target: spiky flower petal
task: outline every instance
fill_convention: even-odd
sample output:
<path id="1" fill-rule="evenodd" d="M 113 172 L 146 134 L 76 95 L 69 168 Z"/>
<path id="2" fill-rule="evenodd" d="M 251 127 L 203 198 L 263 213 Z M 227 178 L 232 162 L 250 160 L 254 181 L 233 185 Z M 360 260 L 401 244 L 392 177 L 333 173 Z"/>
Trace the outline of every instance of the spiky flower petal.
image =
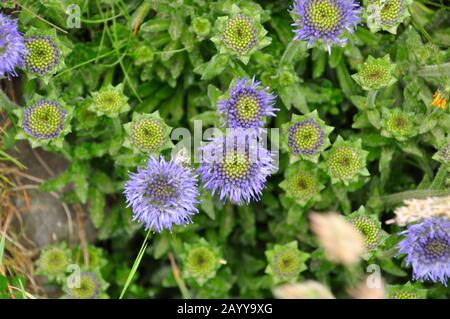
<path id="1" fill-rule="evenodd" d="M 308 41 L 308 45 L 312 45 L 321 40 L 330 54 L 333 43 L 341 46 L 345 44 L 347 40 L 346 33 L 353 33 L 357 25 L 360 21 L 359 13 L 361 12 L 359 3 L 352 0 L 295 0 L 293 5 L 292 12 L 295 18 L 295 23 L 291 24 L 294 27 L 295 39 Z"/>
<path id="2" fill-rule="evenodd" d="M 125 185 L 125 193 L 127 204 L 132 207 L 133 213 L 133 220 L 137 220 L 145 225 L 146 229 L 152 227 L 155 232 L 160 232 L 166 229 L 171 230 L 173 225 L 183 225 L 191 222 L 191 216 L 198 212 L 196 205 L 199 201 L 197 199 L 199 194 L 196 186 L 197 178 L 189 167 L 185 167 L 180 163 L 171 160 L 167 162 L 162 156 L 159 160 L 150 156 L 146 166 L 138 168 L 137 173 L 130 173 L 130 178 Z"/>
<path id="3" fill-rule="evenodd" d="M 201 286 L 210 279 L 214 278 L 218 269 L 221 265 L 220 255 L 220 251 L 216 248 L 210 245 L 203 237 L 200 241 L 194 244 L 185 244 L 184 248 L 185 251 L 182 256 L 184 268 L 183 269 L 183 273 L 186 278 L 194 278 L 199 285 Z"/>
<path id="4" fill-rule="evenodd" d="M 333 128 L 327 125 L 319 117 L 316 110 L 308 114 L 301 116 L 294 114 L 291 121 L 282 126 L 282 143 L 283 148 L 291 153 L 291 163 L 301 158 L 317 163 L 320 153 L 330 145 L 328 135 L 332 132 Z"/>
<path id="5" fill-rule="evenodd" d="M 396 79 L 393 74 L 393 70 L 395 69 L 396 65 L 391 63 L 389 55 L 387 55 L 382 58 L 378 58 L 376 59 L 371 56 L 368 57 L 365 63 L 357 65 L 358 73 L 352 75 L 352 78 L 365 90 L 377 90 L 384 87 L 389 86 L 396 82 Z"/>
<path id="6" fill-rule="evenodd" d="M 297 240 L 284 245 L 274 245 L 273 249 L 266 251 L 265 254 L 268 261 L 268 265 L 265 272 L 273 276 L 274 283 L 287 282 L 292 282 L 296 280 L 301 272 L 307 269 L 305 263 L 309 258 L 309 254 L 302 252 L 298 249 Z"/>
<path id="7" fill-rule="evenodd" d="M 252 80 L 245 78 L 239 78 L 231 85 L 227 97 L 219 101 L 218 106 L 218 111 L 225 116 L 225 126 L 233 128 L 256 128 L 264 126 L 263 117 L 268 116 L 275 117 L 275 112 L 280 109 L 274 108 L 275 96 L 269 92 L 269 87 L 265 88 L 261 87 L 261 83 L 254 78 Z"/>
<path id="8" fill-rule="evenodd" d="M 24 110 L 23 128 L 27 134 L 37 139 L 53 139 L 58 137 L 63 129 L 65 120 L 67 115 L 66 111 L 62 109 L 59 103 L 55 101 L 46 100 L 42 100 Z"/>
<path id="9" fill-rule="evenodd" d="M 52 71 L 58 64 L 61 53 L 59 49 L 56 45 L 52 37 L 48 36 L 32 36 L 25 39 L 26 49 L 27 49 L 26 64 L 28 68 L 32 73 L 41 75 L 42 76 Z"/>
<path id="10" fill-rule="evenodd" d="M 13 76 L 17 76 L 16 68 L 25 68 L 24 58 L 26 54 L 26 50 L 23 37 L 18 30 L 17 20 L 14 20 L 0 12 L 0 78 Z"/>
<path id="11" fill-rule="evenodd" d="M 93 100 L 90 106 L 89 105 L 89 110 L 93 111 L 99 115 L 105 115 L 112 118 L 116 117 L 121 113 L 129 111 L 130 107 L 127 102 L 128 98 L 123 93 L 123 84 L 121 83 L 115 87 L 111 85 L 104 87 L 97 92 L 92 93 Z"/>
<path id="12" fill-rule="evenodd" d="M 247 134 L 242 130 L 236 130 L 235 134 L 224 137 L 218 137 L 201 147 L 203 154 L 199 170 L 204 187 L 213 192 L 213 194 L 217 192 L 221 200 L 229 199 L 232 202 L 239 204 L 243 202 L 249 203 L 251 199 L 259 200 L 261 193 L 265 186 L 266 179 L 272 172 L 275 168 L 273 164 L 273 159 L 271 154 L 261 143 L 256 136 Z"/>
<path id="13" fill-rule="evenodd" d="M 419 223 L 408 226 L 408 229 L 399 234 L 406 237 L 397 245 L 398 253 L 406 255 L 406 262 L 407 266 L 412 266 L 414 280 L 429 280 L 433 282 L 440 282 L 446 286 L 450 275 L 450 222 L 448 218 L 444 217 L 433 217 L 424 220 Z"/>
<path id="14" fill-rule="evenodd" d="M 329 174 L 332 179 L 333 183 L 342 182 L 347 185 L 352 181 L 356 180 L 359 175 L 368 176 L 369 174 L 366 168 L 366 159 L 368 152 L 362 150 L 361 145 L 362 143 L 360 139 L 355 142 L 344 141 L 339 135 L 333 146 L 326 154 L 326 164 Z"/>

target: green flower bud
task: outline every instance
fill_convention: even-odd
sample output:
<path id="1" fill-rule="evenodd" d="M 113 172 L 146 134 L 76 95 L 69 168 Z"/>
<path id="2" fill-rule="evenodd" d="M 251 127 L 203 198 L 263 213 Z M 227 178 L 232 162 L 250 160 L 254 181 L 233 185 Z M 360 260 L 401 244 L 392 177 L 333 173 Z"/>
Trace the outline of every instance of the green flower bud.
<path id="1" fill-rule="evenodd" d="M 95 273 L 89 272 L 84 272 L 80 274 L 79 282 L 70 283 L 72 286 L 67 288 L 68 296 L 75 299 L 95 299 L 99 296 L 101 285 Z"/>
<path id="2" fill-rule="evenodd" d="M 65 39 L 59 37 L 54 29 L 43 30 L 30 27 L 24 35 L 26 48 L 28 52 L 24 59 L 25 61 L 28 72 L 28 78 L 31 79 L 38 77 L 46 84 L 50 81 L 52 75 L 65 68 L 64 58 L 70 54 L 71 50 L 65 43 Z"/>
<path id="3" fill-rule="evenodd" d="M 155 154 L 165 149 L 173 147 L 173 145 L 169 137 L 170 135 L 171 129 L 160 116 L 158 112 L 150 114 L 144 114 L 134 113 L 133 116 L 132 122 L 125 124 L 124 127 L 127 134 L 127 137 L 124 143 L 124 147 L 131 148 L 136 153 L 148 153 Z"/>
<path id="4" fill-rule="evenodd" d="M 412 0 L 373 0 L 367 7 L 366 12 L 367 20 L 367 24 L 371 32 L 377 32 L 381 30 L 387 31 L 393 34 L 396 34 L 398 26 L 410 15 L 408 11 L 408 7 L 412 2 Z"/>
<path id="5" fill-rule="evenodd" d="M 288 167 L 285 173 L 285 180 L 279 186 L 286 192 L 286 196 L 294 200 L 298 205 L 304 206 L 313 200 L 317 200 L 320 199 L 320 191 L 325 188 L 319 181 L 317 170 L 313 163 L 303 162 L 298 162 Z"/>
<path id="6" fill-rule="evenodd" d="M 100 91 L 92 93 L 92 102 L 88 109 L 100 116 L 104 115 L 113 118 L 118 117 L 119 114 L 129 111 L 130 107 L 127 102 L 128 98 L 123 93 L 123 84 L 119 84 L 119 85 L 115 87 L 111 85 L 102 88 Z"/>
<path id="7" fill-rule="evenodd" d="M 382 135 L 388 137 L 392 137 L 400 141 L 405 141 L 410 137 L 416 134 L 415 129 L 414 114 L 410 113 L 404 112 L 398 109 L 394 109 L 390 110 L 384 109 L 383 112 L 383 124 Z"/>
<path id="8" fill-rule="evenodd" d="M 326 164 L 329 175 L 331 178 L 333 183 L 342 182 L 346 185 L 353 181 L 357 181 L 359 175 L 368 176 L 370 175 L 366 168 L 366 159 L 368 152 L 363 150 L 361 146 L 362 143 L 360 139 L 354 142 L 345 141 L 339 136 L 331 149 L 326 154 Z"/>
<path id="9" fill-rule="evenodd" d="M 365 208 L 361 206 L 357 211 L 348 216 L 348 219 L 353 226 L 363 235 L 366 247 L 369 252 L 377 248 L 381 243 L 382 239 L 382 235 L 381 224 L 376 217 L 377 216 L 367 215 Z"/>
<path id="10" fill-rule="evenodd" d="M 396 65 L 391 63 L 389 55 L 387 55 L 382 58 L 378 58 L 376 59 L 371 56 L 369 56 L 365 63 L 358 65 L 358 73 L 352 75 L 352 78 L 365 90 L 377 90 L 383 87 L 390 86 L 397 81 L 393 75 L 393 71 Z"/>
<path id="11" fill-rule="evenodd" d="M 183 267 L 183 273 L 184 277 L 193 279 L 201 286 L 203 286 L 205 282 L 215 277 L 217 271 L 221 265 L 220 250 L 210 245 L 203 237 L 198 243 L 191 245 L 185 243 L 184 252 L 182 255 Z"/>
<path id="12" fill-rule="evenodd" d="M 279 73 L 278 76 L 278 81 L 280 86 L 287 87 L 297 82 L 298 79 L 294 71 L 288 68 L 282 68 Z"/>
<path id="13" fill-rule="evenodd" d="M 151 64 L 153 62 L 154 56 L 153 50 L 148 46 L 144 45 L 137 48 L 134 54 L 134 64 L 137 66 L 142 66 Z"/>
<path id="14" fill-rule="evenodd" d="M 31 36 L 25 40 L 26 47 L 27 51 L 26 62 L 28 68 L 31 72 L 35 74 L 44 75 L 53 70 L 59 62 L 60 50 L 59 50 L 51 37 L 43 36 Z"/>
<path id="15" fill-rule="evenodd" d="M 427 294 L 426 290 L 425 289 L 421 289 L 419 285 L 415 283 L 416 284 L 412 284 L 409 282 L 405 283 L 407 284 L 401 285 L 389 285 L 387 286 L 388 294 L 388 298 L 391 299 L 425 299 Z"/>
<path id="16" fill-rule="evenodd" d="M 271 38 L 266 37 L 267 32 L 260 23 L 260 15 L 252 12 L 246 9 L 241 9 L 235 5 L 232 5 L 231 10 L 229 10 L 229 16 L 218 17 L 215 27 L 216 35 L 211 39 L 215 44 L 221 54 L 227 54 L 238 57 L 244 64 L 247 64 L 252 54 L 257 51 L 265 47 L 271 43 Z"/>
<path id="17" fill-rule="evenodd" d="M 208 36 L 211 31 L 211 25 L 210 21 L 206 18 L 202 17 L 197 17 L 192 20 L 192 29 L 197 36 L 201 39 L 206 37 L 207 36 Z"/>
<path id="18" fill-rule="evenodd" d="M 239 15 L 240 16 L 232 17 L 228 18 L 226 24 L 223 34 L 223 40 L 227 47 L 241 54 L 244 54 L 252 48 L 256 46 L 257 42 L 256 32 L 256 28 L 253 19 L 247 16 Z"/>
<path id="19" fill-rule="evenodd" d="M 48 246 L 42 251 L 38 260 L 37 261 L 37 273 L 43 275 L 47 276 L 50 280 L 54 280 L 61 281 L 65 277 L 65 273 L 70 263 L 70 252 L 64 244 L 60 244 L 58 245 L 52 245 Z"/>
<path id="20" fill-rule="evenodd" d="M 72 118 L 73 108 L 68 106 L 60 99 L 42 99 L 37 95 L 30 101 L 30 105 L 26 108 L 22 108 L 14 110 L 14 114 L 18 117 L 18 124 L 19 128 L 15 138 L 18 139 L 28 140 L 33 148 L 40 146 L 50 145 L 61 148 L 63 144 L 65 136 L 71 131 L 70 122 Z"/>
<path id="21" fill-rule="evenodd" d="M 266 257 L 268 261 L 268 265 L 265 271 L 268 274 L 272 275 L 275 284 L 282 282 L 295 282 L 301 272 L 307 269 L 305 262 L 309 259 L 309 254 L 302 252 L 298 250 L 297 241 L 294 241 L 284 245 L 275 245 L 272 249 L 265 252 Z"/>
<path id="22" fill-rule="evenodd" d="M 308 160 L 317 163 L 320 155 L 330 144 L 328 137 L 333 130 L 333 128 L 325 124 L 325 122 L 320 119 L 316 110 L 308 114 L 301 116 L 294 114 L 291 121 L 283 125 L 281 137 L 282 148 L 290 153 L 290 159 L 291 163 L 301 159 Z"/>

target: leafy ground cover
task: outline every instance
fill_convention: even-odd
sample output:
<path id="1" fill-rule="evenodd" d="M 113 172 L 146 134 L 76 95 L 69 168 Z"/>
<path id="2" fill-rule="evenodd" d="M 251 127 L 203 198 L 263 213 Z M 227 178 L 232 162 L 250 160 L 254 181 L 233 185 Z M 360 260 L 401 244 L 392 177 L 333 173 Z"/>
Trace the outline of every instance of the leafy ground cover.
<path id="1" fill-rule="evenodd" d="M 450 94 L 450 7 L 443 1 L 413 0 L 300 0 L 292 1 L 120 0 L 2 1 L 0 16 L 1 139 L 0 160 L 1 205 L 0 226 L 0 298 L 268 298 L 449 298 L 447 285 L 450 274 L 450 116 L 447 105 Z M 64 226 L 76 230 L 63 238 L 53 238 L 40 246 L 27 239 L 21 215 L 35 205 L 30 191 L 49 193 L 68 217 Z M 34 157 L 27 169 L 16 158 L 26 147 Z M 50 173 L 40 178 L 31 173 L 30 166 Z M 64 162 L 64 168 L 54 173 L 55 161 Z M 225 155 L 212 162 L 207 157 Z M 256 149 L 256 159 L 249 158 Z"/>

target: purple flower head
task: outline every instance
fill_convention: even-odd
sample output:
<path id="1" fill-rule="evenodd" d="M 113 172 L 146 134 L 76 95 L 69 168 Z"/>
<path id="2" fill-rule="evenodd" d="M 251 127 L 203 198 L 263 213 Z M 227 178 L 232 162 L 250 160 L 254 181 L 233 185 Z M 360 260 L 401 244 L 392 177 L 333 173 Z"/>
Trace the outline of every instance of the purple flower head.
<path id="1" fill-rule="evenodd" d="M 13 20 L 9 17 L 1 13 L 0 14 L 0 78 L 7 76 L 17 76 L 15 69 L 16 67 L 23 68 L 25 67 L 24 58 L 26 54 L 26 50 L 23 37 L 18 30 L 17 20 Z"/>
<path id="2" fill-rule="evenodd" d="M 211 190 L 213 194 L 217 192 L 221 200 L 225 201 L 227 199 L 234 203 L 240 204 L 244 201 L 249 203 L 251 199 L 259 200 L 267 178 L 275 169 L 273 162 L 272 154 L 263 146 L 256 135 L 244 133 L 243 129 L 234 130 L 236 134 L 230 134 L 225 137 L 221 136 L 214 139 L 206 145 L 201 147 L 203 154 L 199 170 L 203 184 L 206 189 Z"/>
<path id="3" fill-rule="evenodd" d="M 25 132 L 36 139 L 50 139 L 57 138 L 64 128 L 64 124 L 67 114 L 67 112 L 61 108 L 59 103 L 55 101 L 42 100 L 24 110 L 24 120 L 23 127 Z"/>
<path id="4" fill-rule="evenodd" d="M 182 225 L 191 223 L 191 216 L 198 212 L 196 206 L 199 202 L 197 199 L 199 195 L 197 187 L 197 177 L 190 168 L 183 166 L 182 163 L 171 160 L 166 162 L 162 156 L 159 160 L 151 156 L 146 166 L 138 168 L 137 173 L 131 173 L 130 178 L 126 184 L 124 192 L 128 206 L 131 206 L 133 211 L 133 220 L 137 220 L 145 225 L 145 229 L 152 227 L 155 232 L 160 232 L 167 228 L 171 231 L 173 225 Z"/>
<path id="5" fill-rule="evenodd" d="M 446 286 L 447 281 L 450 276 L 450 222 L 447 217 L 433 217 L 422 220 L 422 222 L 409 226 L 407 230 L 399 233 L 407 237 L 397 244 L 399 254 L 406 254 L 406 263 L 408 266 L 412 265 L 413 271 L 413 279 L 417 279 L 422 280 L 427 279 L 433 282 L 439 281 Z"/>
<path id="6" fill-rule="evenodd" d="M 359 15 L 361 11 L 359 4 L 351 0 L 295 0 L 292 9 L 293 13 L 298 19 L 291 25 L 298 28 L 294 29 L 295 36 L 295 40 L 307 40 L 309 46 L 315 44 L 319 39 L 323 41 L 329 53 L 331 52 L 331 46 L 333 43 L 341 46 L 346 43 L 347 38 L 342 37 L 345 31 L 352 33 L 355 27 L 360 21 Z"/>
<path id="7" fill-rule="evenodd" d="M 300 153 L 303 155 L 307 155 L 314 156 L 315 154 L 321 147 L 325 142 L 325 133 L 321 126 L 312 119 L 308 119 L 303 121 L 298 122 L 289 128 L 289 135 L 288 144 L 292 149 L 294 154 L 297 155 Z"/>
<path id="8" fill-rule="evenodd" d="M 262 119 L 265 116 L 276 116 L 274 113 L 280 109 L 274 108 L 275 96 L 269 92 L 269 88 L 262 88 L 260 82 L 255 80 L 254 76 L 252 80 L 244 78 L 238 78 L 234 85 L 230 87 L 229 94 L 229 98 L 218 102 L 218 112 L 224 114 L 226 118 L 224 125 L 233 128 L 256 128 L 261 127 L 265 124 Z"/>

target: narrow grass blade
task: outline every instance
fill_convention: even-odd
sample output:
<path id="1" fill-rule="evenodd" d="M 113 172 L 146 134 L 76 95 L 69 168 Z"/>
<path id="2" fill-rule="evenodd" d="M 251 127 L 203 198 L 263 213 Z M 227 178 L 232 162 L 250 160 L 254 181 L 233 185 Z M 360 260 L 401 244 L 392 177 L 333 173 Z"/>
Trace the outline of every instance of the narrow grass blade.
<path id="1" fill-rule="evenodd" d="M 5 235 L 3 234 L 0 240 L 0 268 L 2 267 L 4 250 L 5 240 Z"/>
<path id="2" fill-rule="evenodd" d="M 148 245 L 148 240 L 151 230 L 152 229 L 149 229 L 138 254 L 131 269 L 126 282 L 120 295 L 119 299 L 123 299 L 123 297 L 135 274 L 143 257 L 143 256 Z"/>

